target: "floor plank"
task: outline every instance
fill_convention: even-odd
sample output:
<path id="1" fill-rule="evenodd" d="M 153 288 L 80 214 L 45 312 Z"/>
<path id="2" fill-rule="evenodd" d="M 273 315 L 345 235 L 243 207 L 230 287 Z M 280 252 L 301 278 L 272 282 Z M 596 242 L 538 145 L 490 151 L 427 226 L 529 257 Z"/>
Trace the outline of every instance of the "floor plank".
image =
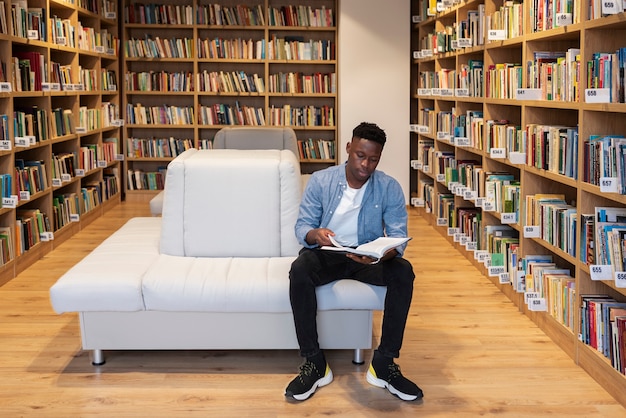
<path id="1" fill-rule="evenodd" d="M 70 266 L 77 262 L 131 216 L 149 216 L 148 204 L 124 202 L 105 214 L 0 289 L 0 414 L 7 417 L 30 416 L 54 417 L 85 416 L 120 417 L 227 416 L 282 417 L 305 416 L 377 417 L 394 416 L 463 417 L 487 416 L 510 417 L 626 417 L 626 411 L 568 357 L 442 237 L 413 212 L 410 216 L 410 234 L 414 237 L 407 252 L 417 274 L 414 296 L 401 357 L 398 361 L 403 371 L 423 388 L 426 396 L 422 402 L 402 402 L 385 391 L 368 385 L 364 378 L 366 367 L 351 364 L 351 352 L 342 350 L 326 352 L 336 378 L 334 382 L 303 403 L 286 402 L 283 389 L 297 370 L 300 360 L 295 350 L 259 351 L 155 351 L 106 352 L 107 363 L 100 367 L 90 366 L 88 354 L 81 351 L 78 322 L 75 314 L 58 315 L 51 310 L 47 290 Z M 378 313 L 375 318 L 375 336 L 379 336 L 380 318 Z"/>

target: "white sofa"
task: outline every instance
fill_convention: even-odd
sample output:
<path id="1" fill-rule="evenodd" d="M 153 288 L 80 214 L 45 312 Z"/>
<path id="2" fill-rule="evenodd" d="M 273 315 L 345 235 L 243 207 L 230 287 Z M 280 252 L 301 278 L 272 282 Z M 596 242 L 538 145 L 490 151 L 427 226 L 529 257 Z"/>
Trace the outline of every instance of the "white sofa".
<path id="1" fill-rule="evenodd" d="M 103 350 L 168 349 L 298 349 L 289 299 L 289 269 L 300 248 L 294 236 L 294 226 L 301 196 L 299 164 L 293 152 L 273 150 L 188 150 L 172 161 L 168 167 L 162 217 L 133 218 L 58 280 L 49 291 L 55 312 L 79 312 L 83 350 L 92 350 L 92 363 L 104 364 Z M 372 310 L 382 310 L 386 288 L 343 279 L 317 289 L 320 345 L 326 349 L 353 349 L 355 363 L 363 363 L 363 349 L 372 348 Z"/>

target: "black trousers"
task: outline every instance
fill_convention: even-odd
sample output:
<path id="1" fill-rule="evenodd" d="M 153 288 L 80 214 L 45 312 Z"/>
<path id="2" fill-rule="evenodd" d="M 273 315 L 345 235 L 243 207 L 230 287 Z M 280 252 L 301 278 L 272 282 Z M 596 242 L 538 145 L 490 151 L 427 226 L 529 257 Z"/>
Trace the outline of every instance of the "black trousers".
<path id="1" fill-rule="evenodd" d="M 383 318 L 381 339 L 378 351 L 385 356 L 397 358 L 401 349 L 406 322 L 412 298 L 413 282 L 415 277 L 412 266 L 407 260 L 399 257 L 373 265 L 364 265 L 350 260 L 344 253 L 304 248 L 292 265 L 289 276 L 290 280 L 290 298 L 301 356 L 310 357 L 320 352 L 317 329 L 317 302 L 315 290 L 317 286 L 327 284 L 338 279 L 347 278 L 374 285 L 387 286 Z"/>

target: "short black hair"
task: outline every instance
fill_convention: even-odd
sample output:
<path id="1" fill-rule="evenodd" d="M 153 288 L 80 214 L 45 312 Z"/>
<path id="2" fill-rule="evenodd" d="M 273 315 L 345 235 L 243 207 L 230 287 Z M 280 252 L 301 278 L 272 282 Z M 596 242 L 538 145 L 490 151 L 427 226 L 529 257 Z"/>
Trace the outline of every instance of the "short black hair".
<path id="1" fill-rule="evenodd" d="M 386 133 L 380 127 L 373 123 L 363 122 L 356 126 L 353 130 L 353 138 L 358 138 L 370 140 L 379 143 L 383 148 L 386 142 Z"/>

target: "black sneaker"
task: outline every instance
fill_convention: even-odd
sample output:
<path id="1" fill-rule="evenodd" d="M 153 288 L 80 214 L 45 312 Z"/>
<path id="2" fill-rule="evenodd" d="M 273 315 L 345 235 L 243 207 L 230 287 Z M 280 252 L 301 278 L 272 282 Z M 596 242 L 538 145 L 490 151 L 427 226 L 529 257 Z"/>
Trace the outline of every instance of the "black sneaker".
<path id="1" fill-rule="evenodd" d="M 417 385 L 402 375 L 399 366 L 391 359 L 386 359 L 378 362 L 375 356 L 366 375 L 367 382 L 375 386 L 383 388 L 387 388 L 389 392 L 403 400 L 407 401 L 411 401 L 423 398 L 423 392 Z M 376 362 L 376 368 L 374 365 Z"/>
<path id="2" fill-rule="evenodd" d="M 322 373 L 313 362 L 306 360 L 300 367 L 300 373 L 288 385 L 285 392 L 285 396 L 300 401 L 304 401 L 314 394 L 317 388 L 330 384 L 333 379 L 333 375 L 329 365 L 325 362 L 325 369 Z"/>

